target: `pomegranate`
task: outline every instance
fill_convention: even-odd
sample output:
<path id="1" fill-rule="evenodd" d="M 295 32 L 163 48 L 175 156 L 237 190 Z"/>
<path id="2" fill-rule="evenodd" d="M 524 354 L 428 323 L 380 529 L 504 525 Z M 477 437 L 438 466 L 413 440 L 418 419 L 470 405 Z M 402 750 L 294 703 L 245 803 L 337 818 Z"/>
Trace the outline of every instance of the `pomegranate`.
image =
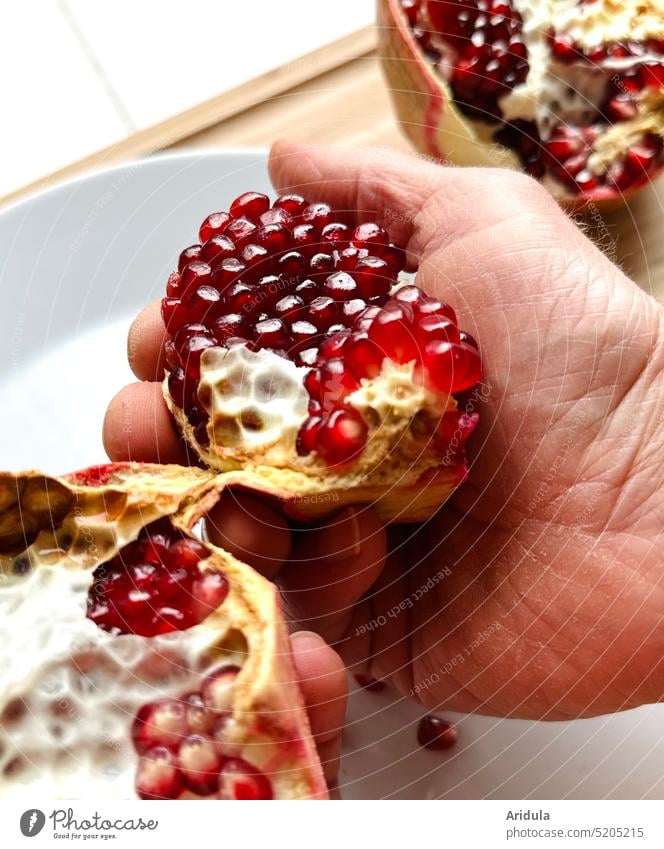
<path id="1" fill-rule="evenodd" d="M 223 551 L 193 535 L 192 529 L 221 493 L 219 478 L 202 470 L 134 464 L 100 466 L 59 479 L 36 473 L 0 474 L 0 567 L 4 578 L 0 591 L 5 662 L 0 672 L 0 798 L 51 798 L 232 799 L 326 798 L 327 793 L 292 664 L 288 638 L 273 585 Z"/>
<path id="2" fill-rule="evenodd" d="M 224 480 L 282 498 L 291 514 L 305 517 L 334 510 L 346 502 L 374 501 L 384 519 L 419 520 L 431 514 L 466 476 L 465 444 L 477 421 L 477 413 L 460 408 L 455 396 L 472 392 L 482 377 L 482 363 L 476 341 L 458 328 L 456 314 L 449 305 L 426 295 L 405 276 L 406 255 L 383 227 L 370 221 L 350 228 L 324 203 L 310 202 L 297 195 L 285 195 L 272 203 L 266 195 L 249 191 L 231 203 L 229 211 L 210 214 L 199 228 L 200 244 L 186 247 L 169 279 L 161 310 L 167 331 L 165 397 L 181 431 L 207 467 L 217 470 Z"/>
<path id="3" fill-rule="evenodd" d="M 379 0 L 379 26 L 385 70 L 404 131 L 421 151 L 463 165 L 491 165 L 521 168 L 537 179 L 561 202 L 572 207 L 593 201 L 610 206 L 649 183 L 664 165 L 664 17 L 660 3 L 636 0 L 392 0 Z"/>
<path id="4" fill-rule="evenodd" d="M 418 723 L 417 734 L 418 743 L 424 748 L 435 750 L 443 750 L 451 748 L 456 745 L 458 735 L 455 727 L 441 718 L 434 715 L 428 715 L 423 717 Z"/>

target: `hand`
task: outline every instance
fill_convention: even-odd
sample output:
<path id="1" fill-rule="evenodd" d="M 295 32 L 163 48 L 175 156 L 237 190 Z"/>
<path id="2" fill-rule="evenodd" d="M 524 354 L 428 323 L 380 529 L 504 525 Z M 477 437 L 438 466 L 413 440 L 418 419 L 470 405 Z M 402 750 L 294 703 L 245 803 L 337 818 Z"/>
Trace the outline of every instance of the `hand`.
<path id="1" fill-rule="evenodd" d="M 351 667 L 386 679 L 427 706 L 531 718 L 563 719 L 609 712 L 664 699 L 664 571 L 656 542 L 664 519 L 661 416 L 664 400 L 661 308 L 600 253 L 533 180 L 507 171 L 447 168 L 380 150 L 313 149 L 280 142 L 271 153 L 271 176 L 278 190 L 292 189 L 385 224 L 395 240 L 407 245 L 421 288 L 455 304 L 463 327 L 479 339 L 487 369 L 478 429 L 469 446 L 472 463 L 469 480 L 433 519 L 421 526 L 383 529 L 371 508 L 350 508 L 315 528 L 290 530 L 275 510 L 242 493 L 226 493 L 210 522 L 216 540 L 278 582 L 294 625 L 322 633 Z M 156 383 L 141 383 L 125 389 L 109 406 L 104 439 L 111 459 L 184 460 Z M 160 357 L 164 330 L 155 304 L 139 316 L 130 333 L 130 361 L 139 379 L 156 380 L 163 369 Z"/>

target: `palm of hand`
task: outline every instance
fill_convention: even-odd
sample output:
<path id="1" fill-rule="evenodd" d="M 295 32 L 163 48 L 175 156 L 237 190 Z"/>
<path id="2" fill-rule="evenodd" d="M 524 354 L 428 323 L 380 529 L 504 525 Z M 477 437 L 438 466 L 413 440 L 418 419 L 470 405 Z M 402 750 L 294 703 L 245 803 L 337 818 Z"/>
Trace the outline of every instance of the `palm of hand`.
<path id="1" fill-rule="evenodd" d="M 647 389 L 659 366 L 654 353 L 661 321 L 658 308 L 593 247 L 534 184 L 502 173 L 449 172 L 412 219 L 410 250 L 420 256 L 419 286 L 458 305 L 463 327 L 478 335 L 487 365 L 486 383 L 474 402 L 482 419 L 471 446 L 472 466 L 468 482 L 442 511 L 424 527 L 399 534 L 382 575 L 360 602 L 341 638 L 342 653 L 352 664 L 370 656 L 372 674 L 394 678 L 402 691 L 433 707 L 442 703 L 459 709 L 556 719 L 615 710 L 658 697 L 657 667 L 664 641 L 656 636 L 664 593 L 650 550 L 658 525 L 651 502 L 659 484 L 653 462 L 654 421 L 648 419 Z M 383 211 L 416 209 L 422 195 L 408 185 L 391 189 L 382 184 Z M 496 197 L 511 195 L 508 217 L 496 219 Z"/>

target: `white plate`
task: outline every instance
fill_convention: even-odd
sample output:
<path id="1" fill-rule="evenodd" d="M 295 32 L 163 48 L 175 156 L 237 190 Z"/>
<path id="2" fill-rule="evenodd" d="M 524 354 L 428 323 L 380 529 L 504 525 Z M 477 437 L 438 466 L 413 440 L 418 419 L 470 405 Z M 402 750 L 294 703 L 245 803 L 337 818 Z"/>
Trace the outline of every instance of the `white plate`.
<path id="1" fill-rule="evenodd" d="M 130 320 L 143 304 L 160 296 L 179 249 L 194 240 L 198 224 L 210 211 L 226 207 L 233 197 L 248 188 L 269 191 L 264 154 L 254 151 L 161 156 L 97 173 L 38 194 L 0 213 L 0 384 L 3 412 L 0 428 L 0 468 L 40 467 L 54 474 L 105 461 L 99 432 L 107 400 L 131 378 L 125 359 L 125 336 Z M 459 747 L 443 755 L 418 750 L 414 733 L 420 709 L 390 693 L 354 692 L 351 701 L 341 784 L 344 798 L 632 798 L 664 796 L 664 707 L 650 707 L 620 715 L 578 722 L 544 724 L 459 716 Z"/>

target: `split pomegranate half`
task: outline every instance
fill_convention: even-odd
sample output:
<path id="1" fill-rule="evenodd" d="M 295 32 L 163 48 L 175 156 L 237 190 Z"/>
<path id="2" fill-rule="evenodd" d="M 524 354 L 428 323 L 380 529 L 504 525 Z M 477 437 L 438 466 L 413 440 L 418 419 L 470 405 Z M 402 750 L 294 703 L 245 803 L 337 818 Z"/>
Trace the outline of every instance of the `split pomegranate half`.
<path id="1" fill-rule="evenodd" d="M 384 65 L 402 127 L 420 150 L 457 163 L 519 167 L 542 182 L 556 198 L 572 206 L 590 201 L 614 202 L 648 184 L 664 165 L 664 13 L 660 3 L 637 0 L 443 0 L 379 0 L 379 22 Z"/>
<path id="2" fill-rule="evenodd" d="M 0 666 L 0 798 L 44 798 L 243 799 L 325 798 L 327 793 L 291 659 L 289 642 L 274 586 L 239 561 L 192 534 L 192 529 L 221 492 L 213 476 L 200 470 L 132 464 L 93 468 L 61 480 L 36 473 L 0 475 L 0 611 L 3 630 L 3 662 Z"/>
<path id="3" fill-rule="evenodd" d="M 206 466 L 242 477 L 251 488 L 259 478 L 262 488 L 287 501 L 297 501 L 296 512 L 329 511 L 332 500 L 377 501 L 385 518 L 419 519 L 436 509 L 466 474 L 465 444 L 477 421 L 477 412 L 458 405 L 456 395 L 473 391 L 482 377 L 482 364 L 476 341 L 460 329 L 452 306 L 426 295 L 402 273 L 406 266 L 405 250 L 391 242 L 387 230 L 372 222 L 349 227 L 324 203 L 309 202 L 297 195 L 281 196 L 273 204 L 266 195 L 250 191 L 237 198 L 226 212 L 211 213 L 200 226 L 199 242 L 184 249 L 169 280 L 161 311 L 167 331 L 165 396 L 180 428 Z"/>

